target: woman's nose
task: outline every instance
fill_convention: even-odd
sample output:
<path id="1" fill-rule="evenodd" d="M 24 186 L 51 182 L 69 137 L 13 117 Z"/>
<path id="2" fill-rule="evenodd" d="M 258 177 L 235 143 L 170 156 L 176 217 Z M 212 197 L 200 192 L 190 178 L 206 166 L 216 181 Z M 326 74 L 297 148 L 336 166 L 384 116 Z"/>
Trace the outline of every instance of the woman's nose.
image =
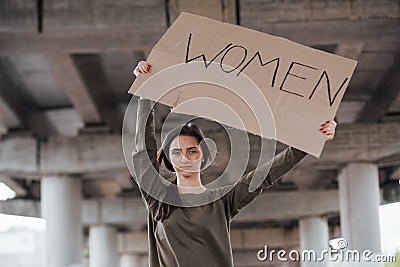
<path id="1" fill-rule="evenodd" d="M 180 157 L 180 161 L 182 162 L 186 162 L 189 161 L 187 157 L 184 153 L 181 153 Z"/>

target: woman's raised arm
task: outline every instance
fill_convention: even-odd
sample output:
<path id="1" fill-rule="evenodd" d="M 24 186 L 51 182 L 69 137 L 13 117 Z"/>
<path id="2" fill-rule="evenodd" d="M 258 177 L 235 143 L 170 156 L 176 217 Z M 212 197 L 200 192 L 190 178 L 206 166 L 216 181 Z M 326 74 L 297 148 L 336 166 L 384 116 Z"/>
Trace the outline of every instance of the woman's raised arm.
<path id="1" fill-rule="evenodd" d="M 154 102 L 153 100 L 138 98 L 138 103 L 135 138 L 135 149 L 132 153 L 134 174 L 143 197 L 149 209 L 153 207 L 157 202 L 157 200 L 150 196 L 147 192 L 151 192 L 155 193 L 159 183 L 161 182 L 159 178 L 159 167 L 157 161 L 157 148 L 155 136 L 154 117 Z M 150 64 L 144 61 L 140 61 L 133 73 L 137 76 L 141 73 L 145 73 L 149 72 L 151 68 Z M 147 190 L 143 190 L 144 187 Z"/>
<path id="2" fill-rule="evenodd" d="M 288 147 L 269 161 L 269 162 L 263 165 L 243 176 L 230 192 L 226 195 L 223 198 L 225 204 L 227 215 L 232 219 L 239 211 L 239 210 L 248 204 L 264 190 L 270 188 L 274 183 L 300 163 L 307 153 L 292 147 Z M 336 122 L 334 121 L 327 121 L 321 125 L 319 131 L 327 137 L 327 140 L 332 140 L 335 134 Z M 249 190 L 250 184 L 255 175 L 257 176 L 262 175 L 264 180 L 260 186 L 251 192 Z"/>

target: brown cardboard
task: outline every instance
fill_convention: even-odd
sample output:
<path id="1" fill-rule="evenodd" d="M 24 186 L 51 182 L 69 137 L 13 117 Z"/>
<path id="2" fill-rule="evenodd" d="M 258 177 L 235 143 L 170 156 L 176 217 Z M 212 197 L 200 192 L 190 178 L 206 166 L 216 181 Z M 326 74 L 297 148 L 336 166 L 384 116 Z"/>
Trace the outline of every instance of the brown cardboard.
<path id="1" fill-rule="evenodd" d="M 269 138 L 275 138 L 279 141 L 307 152 L 317 157 L 321 154 L 326 138 L 318 130 L 323 122 L 333 119 L 347 87 L 356 65 L 356 61 L 321 51 L 284 39 L 242 27 L 187 13 L 182 13 L 154 47 L 147 60 L 153 66 L 150 74 L 140 74 L 130 88 L 129 93 L 154 100 L 173 107 L 193 98 L 210 97 L 223 102 L 240 115 L 244 125 L 230 125 L 231 119 L 219 116 L 214 116 L 222 123 L 245 130 Z M 214 62 L 224 65 L 211 64 L 207 69 L 204 64 L 204 73 L 212 71 L 234 87 L 236 80 L 246 75 L 261 89 L 261 94 L 267 99 L 275 121 L 276 133 L 270 129 L 268 133 L 260 129 L 253 111 L 243 99 L 243 91 L 240 91 L 240 97 L 236 97 L 234 93 L 220 86 L 202 83 L 181 86 L 169 92 L 165 97 L 159 98 L 155 88 L 168 87 L 168 80 L 192 78 L 196 80 L 196 75 L 202 76 L 203 70 L 190 72 L 190 65 L 204 60 L 200 57 L 193 61 L 189 60 L 204 54 L 208 62 L 215 57 Z M 152 84 L 151 90 L 137 91 L 143 83 L 157 74 L 163 79 Z M 159 72 L 178 64 L 187 67 L 188 71 L 169 72 L 167 76 L 162 76 Z M 201 110 L 194 113 L 187 104 L 184 108 L 179 108 L 179 112 L 201 116 Z M 245 97 L 257 93 L 249 89 Z M 259 63 L 259 55 L 263 63 L 271 62 L 263 66 Z M 237 66 L 237 70 L 227 73 Z M 328 93 L 328 79 L 330 92 Z M 208 109 L 207 116 L 211 115 Z M 268 116 L 268 110 L 264 113 Z"/>

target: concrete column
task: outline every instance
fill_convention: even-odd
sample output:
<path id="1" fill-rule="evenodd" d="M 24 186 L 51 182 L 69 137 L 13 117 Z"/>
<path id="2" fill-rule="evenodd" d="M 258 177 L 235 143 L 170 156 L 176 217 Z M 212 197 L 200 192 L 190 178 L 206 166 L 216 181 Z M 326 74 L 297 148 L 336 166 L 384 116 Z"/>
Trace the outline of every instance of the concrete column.
<path id="1" fill-rule="evenodd" d="M 81 213 L 81 183 L 79 179 L 75 177 L 43 177 L 41 181 L 41 208 L 42 216 L 46 221 L 46 230 L 45 234 L 46 248 L 46 266 L 51 267 L 62 267 L 79 266 L 81 262 L 81 252 L 83 236 L 82 232 Z"/>
<path id="2" fill-rule="evenodd" d="M 136 254 L 122 254 L 120 258 L 120 267 L 142 267 L 146 266 L 145 263 L 145 256 Z"/>
<path id="3" fill-rule="evenodd" d="M 118 266 L 117 243 L 117 236 L 116 229 L 112 227 L 103 225 L 91 227 L 89 231 L 89 263 L 90 267 L 103 267 Z"/>
<path id="4" fill-rule="evenodd" d="M 300 248 L 301 251 L 306 250 L 310 250 L 314 251 L 317 259 L 321 257 L 321 251 L 329 249 L 329 234 L 328 223 L 326 217 L 306 217 L 299 220 Z M 328 259 L 326 256 L 325 261 L 301 261 L 301 267 L 316 266 L 323 267 L 328 266 Z"/>
<path id="5" fill-rule="evenodd" d="M 340 173 L 339 178 L 339 186 L 340 208 L 342 236 L 348 241 L 348 249 L 357 250 L 361 253 L 366 250 L 370 250 L 374 253 L 381 253 L 379 218 L 379 206 L 380 202 L 378 169 L 376 165 L 367 163 L 351 163 L 344 168 Z M 383 264 L 368 264 L 368 266 L 383 266 Z M 367 266 L 364 262 L 362 266 Z"/>

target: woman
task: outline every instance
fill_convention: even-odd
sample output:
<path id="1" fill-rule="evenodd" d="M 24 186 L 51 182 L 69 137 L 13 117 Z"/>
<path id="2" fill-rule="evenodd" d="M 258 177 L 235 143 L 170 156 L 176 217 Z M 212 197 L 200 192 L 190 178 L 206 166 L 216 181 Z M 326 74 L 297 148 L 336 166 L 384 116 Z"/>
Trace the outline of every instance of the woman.
<path id="1" fill-rule="evenodd" d="M 148 215 L 149 261 L 150 267 L 163 266 L 169 267 L 176 266 L 184 267 L 191 266 L 224 267 L 233 266 L 233 260 L 229 233 L 231 221 L 238 212 L 264 190 L 268 188 L 283 175 L 296 166 L 307 154 L 295 148 L 289 147 L 273 158 L 270 163 L 259 167 L 261 171 L 265 168 L 266 177 L 261 185 L 253 192 L 248 192 L 249 185 L 254 175 L 254 171 L 244 175 L 230 191 L 214 201 L 199 206 L 191 207 L 176 206 L 157 200 L 141 189 L 142 195 L 147 205 Z M 158 153 L 154 133 L 152 101 L 140 98 L 138 106 L 137 121 L 137 129 L 145 129 L 145 135 L 138 130 L 136 134 L 136 149 L 133 155 L 134 174 L 141 188 L 145 182 L 150 188 L 155 180 L 150 181 L 154 176 L 153 170 L 158 173 L 159 168 L 163 163 L 167 169 L 175 173 L 176 177 L 174 181 L 177 185 L 176 190 L 172 192 L 173 196 L 195 198 L 209 190 L 201 184 L 201 170 L 210 160 L 210 154 L 207 147 L 203 142 L 204 136 L 199 128 L 191 123 L 186 124 L 182 128 L 171 131 L 165 139 Z M 326 121 L 319 130 L 330 140 L 334 137 L 336 123 L 332 121 Z M 135 75 L 144 74 L 152 71 L 149 63 L 141 61 L 135 69 Z M 152 162 L 148 165 L 144 164 L 146 157 Z"/>

